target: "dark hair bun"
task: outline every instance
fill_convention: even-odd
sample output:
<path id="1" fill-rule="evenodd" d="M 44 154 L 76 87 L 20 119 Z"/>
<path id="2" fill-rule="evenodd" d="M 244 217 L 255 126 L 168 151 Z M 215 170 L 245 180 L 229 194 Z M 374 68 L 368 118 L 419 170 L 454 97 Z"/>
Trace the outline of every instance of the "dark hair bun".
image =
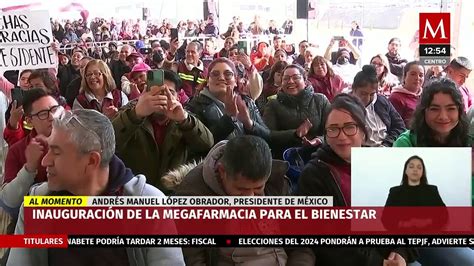
<path id="1" fill-rule="evenodd" d="M 370 65 L 365 65 L 362 67 L 362 71 L 358 72 L 355 76 L 353 81 L 352 88 L 358 88 L 366 86 L 368 84 L 378 83 L 378 80 L 376 70 L 374 66 Z"/>
<path id="2" fill-rule="evenodd" d="M 369 77 L 375 76 L 376 78 L 377 74 L 375 67 L 372 65 L 364 65 L 362 68 L 362 73 L 363 71 L 365 75 Z"/>

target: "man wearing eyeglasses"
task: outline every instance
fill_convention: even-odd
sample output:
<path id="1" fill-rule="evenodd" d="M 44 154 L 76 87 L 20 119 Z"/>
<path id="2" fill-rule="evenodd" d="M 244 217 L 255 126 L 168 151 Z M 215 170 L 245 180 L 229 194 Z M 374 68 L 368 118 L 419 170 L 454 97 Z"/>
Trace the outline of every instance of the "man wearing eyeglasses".
<path id="1" fill-rule="evenodd" d="M 10 147 L 6 158 L 5 167 L 4 184 L 0 191 L 0 205 L 15 218 L 18 213 L 18 209 L 23 201 L 23 197 L 27 194 L 30 187 L 33 184 L 47 181 L 46 173 L 46 169 L 41 166 L 41 160 L 47 151 L 47 144 L 45 139 L 51 135 L 53 117 L 62 113 L 63 109 L 53 97 L 48 95 L 43 89 L 32 89 L 25 92 L 23 100 L 23 105 L 26 121 L 33 125 L 33 130 L 24 138 L 20 140 Z"/>

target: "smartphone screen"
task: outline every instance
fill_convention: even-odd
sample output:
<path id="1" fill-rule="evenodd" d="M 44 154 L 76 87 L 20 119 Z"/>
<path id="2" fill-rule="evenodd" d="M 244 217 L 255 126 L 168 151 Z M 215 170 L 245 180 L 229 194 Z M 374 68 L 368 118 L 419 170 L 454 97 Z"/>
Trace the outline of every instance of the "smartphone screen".
<path id="1" fill-rule="evenodd" d="M 23 102 L 23 90 L 20 88 L 14 88 L 11 90 L 12 100 L 17 102 L 17 106 L 22 106 Z"/>
<path id="2" fill-rule="evenodd" d="M 171 40 L 179 38 L 178 37 L 178 29 L 176 28 L 172 28 L 170 34 L 170 36 Z"/>
<path id="3" fill-rule="evenodd" d="M 156 69 L 154 70 L 149 70 L 147 73 L 147 90 L 149 91 L 154 86 L 161 86 L 163 85 L 164 77 L 164 71 L 161 69 Z"/>
<path id="4" fill-rule="evenodd" d="M 242 52 L 246 54 L 248 53 L 247 48 L 247 42 L 245 41 L 238 41 L 238 45 L 239 51 L 241 54 Z"/>
<path id="5" fill-rule="evenodd" d="M 139 54 L 150 54 L 152 53 L 152 49 L 150 48 L 140 48 L 139 52 L 141 53 Z"/>

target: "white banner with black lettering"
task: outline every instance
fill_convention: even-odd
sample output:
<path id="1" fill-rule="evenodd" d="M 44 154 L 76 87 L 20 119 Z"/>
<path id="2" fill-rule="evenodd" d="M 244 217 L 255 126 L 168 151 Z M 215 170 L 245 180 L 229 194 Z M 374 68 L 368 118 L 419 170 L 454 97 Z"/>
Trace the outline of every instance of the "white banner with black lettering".
<path id="1" fill-rule="evenodd" d="M 53 40 L 49 14 L 48 11 L 25 11 L 5 12 L 0 13 L 0 73 L 9 70 L 47 68 L 56 67 L 56 56 L 51 46 Z"/>

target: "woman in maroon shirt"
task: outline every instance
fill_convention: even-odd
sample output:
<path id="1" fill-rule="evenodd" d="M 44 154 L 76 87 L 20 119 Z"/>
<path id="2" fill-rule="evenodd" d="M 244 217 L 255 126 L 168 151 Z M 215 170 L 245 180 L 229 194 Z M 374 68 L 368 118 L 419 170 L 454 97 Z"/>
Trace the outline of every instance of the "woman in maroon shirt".
<path id="1" fill-rule="evenodd" d="M 347 87 L 347 84 L 343 81 L 341 77 L 335 74 L 328 62 L 324 57 L 320 56 L 316 56 L 313 60 L 310 67 L 309 71 L 308 80 L 313 87 L 315 93 L 321 93 L 325 95 L 328 99 L 328 100 L 332 102 L 333 98 L 338 94 L 342 92 L 343 89 Z"/>
<path id="2" fill-rule="evenodd" d="M 392 104 L 398 112 L 404 121 L 407 128 L 410 128 L 410 121 L 418 103 L 422 91 L 422 87 L 424 82 L 425 71 L 422 65 L 417 61 L 413 61 L 406 64 L 403 70 L 403 84 L 401 87 L 397 87 L 393 89 L 389 99 Z"/>

